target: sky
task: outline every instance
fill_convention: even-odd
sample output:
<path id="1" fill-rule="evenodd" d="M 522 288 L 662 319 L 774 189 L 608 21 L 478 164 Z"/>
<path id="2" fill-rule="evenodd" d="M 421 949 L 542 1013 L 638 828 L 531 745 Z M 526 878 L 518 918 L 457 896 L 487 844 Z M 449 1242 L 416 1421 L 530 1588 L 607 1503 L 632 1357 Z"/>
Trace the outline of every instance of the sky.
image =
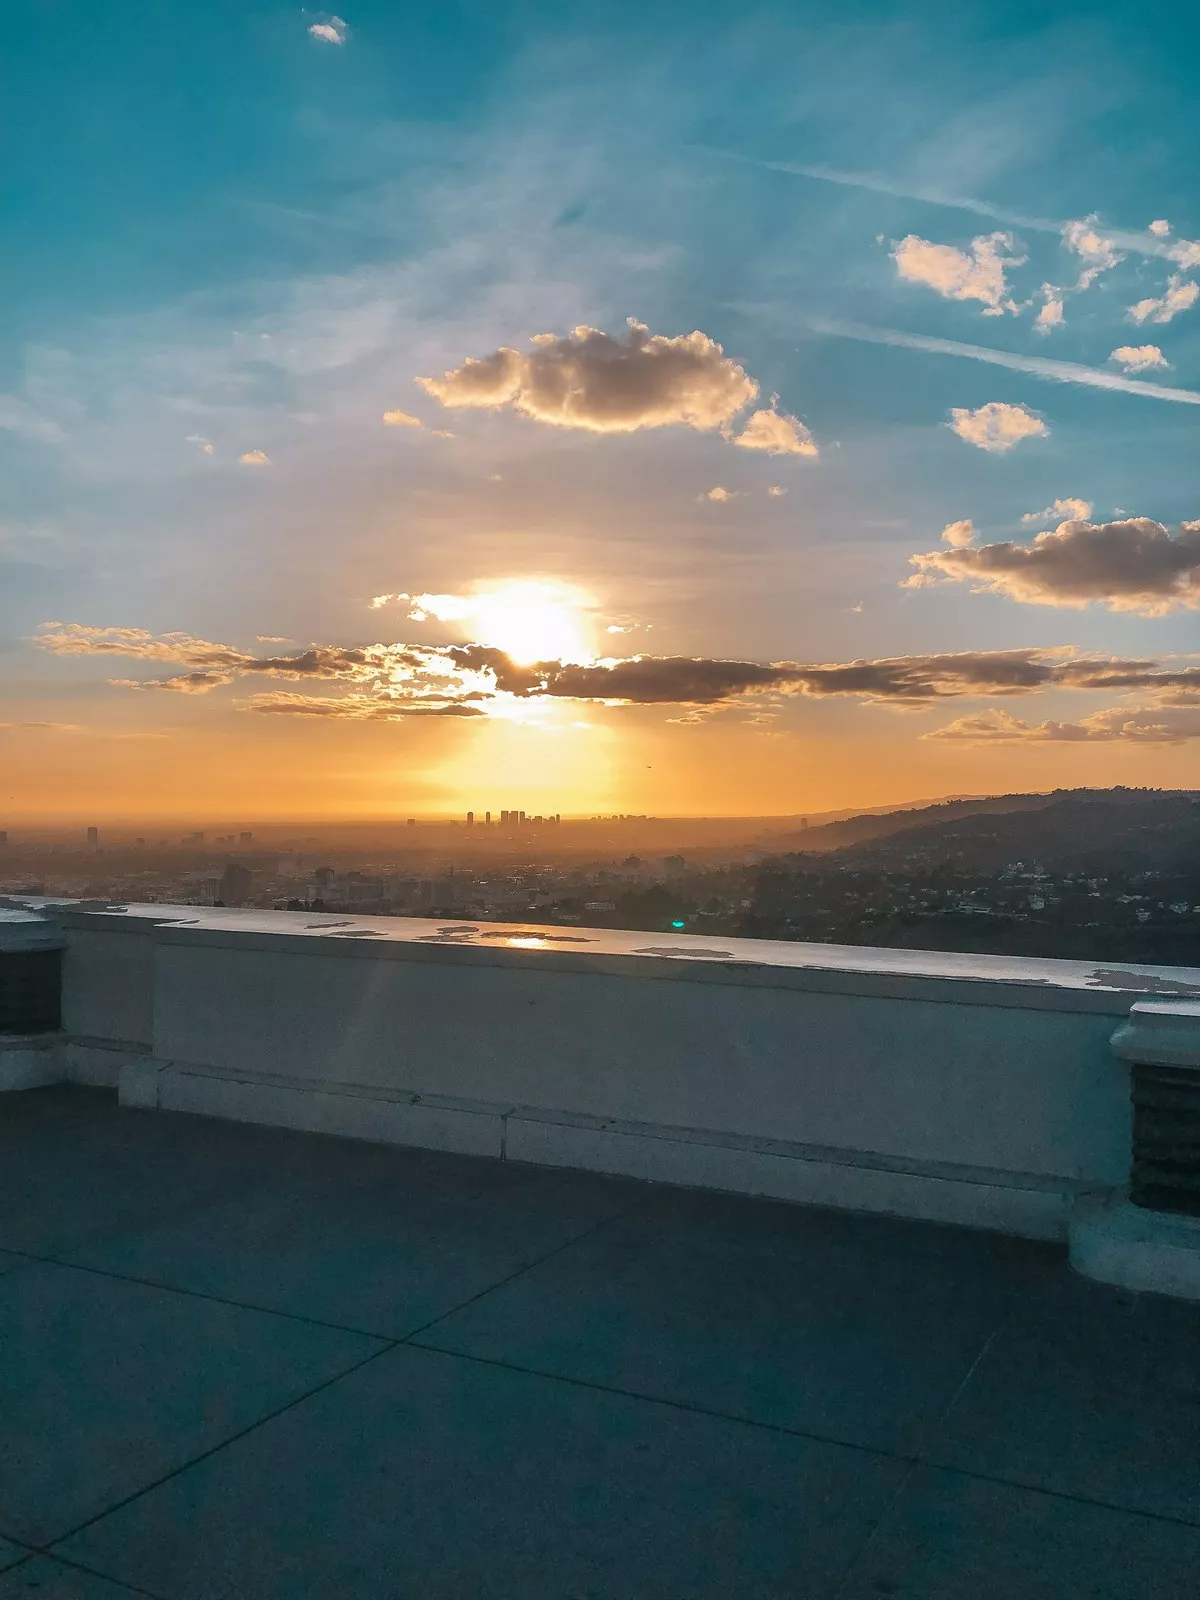
<path id="1" fill-rule="evenodd" d="M 1180 4 L 711 4 L 346 0 L 346 15 L 275 4 L 30 1 L 6 32 L 0 334 L 0 824 L 33 820 L 359 818 L 480 811 L 785 815 L 952 795 L 1111 784 L 1200 787 L 1200 201 L 1193 160 L 1200 26 Z"/>

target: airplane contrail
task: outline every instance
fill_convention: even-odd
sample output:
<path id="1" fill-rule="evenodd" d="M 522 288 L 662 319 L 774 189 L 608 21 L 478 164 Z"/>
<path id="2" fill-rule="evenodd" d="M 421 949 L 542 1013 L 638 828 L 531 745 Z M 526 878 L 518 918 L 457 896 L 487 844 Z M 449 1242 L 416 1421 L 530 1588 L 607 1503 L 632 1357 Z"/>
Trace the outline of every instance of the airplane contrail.
<path id="1" fill-rule="evenodd" d="M 1029 356 L 932 336 L 921 335 L 849 321 L 808 317 L 798 320 L 806 330 L 822 335 L 964 358 L 988 363 L 1052 381 L 1076 384 L 1190 405 L 1200 405 L 1200 392 L 1137 379 L 1076 363 L 1043 357 Z M 782 309 L 737 304 L 734 309 L 752 315 L 762 315 L 768 312 L 783 319 L 785 315 Z"/>

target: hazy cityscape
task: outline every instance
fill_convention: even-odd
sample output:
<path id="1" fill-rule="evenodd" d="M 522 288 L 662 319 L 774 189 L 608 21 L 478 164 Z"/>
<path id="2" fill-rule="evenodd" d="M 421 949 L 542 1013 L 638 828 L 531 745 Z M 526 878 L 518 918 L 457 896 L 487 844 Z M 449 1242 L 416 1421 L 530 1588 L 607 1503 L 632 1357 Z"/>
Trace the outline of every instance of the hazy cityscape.
<path id="1" fill-rule="evenodd" d="M 135 834 L 93 827 L 47 836 L 10 831 L 0 836 L 0 892 L 138 902 L 642 929 L 819 942 L 1102 959 L 1200 961 L 1200 798 L 1188 792 L 1113 790 L 960 800 L 896 811 L 810 819 L 676 819 L 629 815 L 570 819 L 509 809 L 473 813 L 454 821 L 406 819 L 398 824 L 304 830 L 268 827 Z"/>

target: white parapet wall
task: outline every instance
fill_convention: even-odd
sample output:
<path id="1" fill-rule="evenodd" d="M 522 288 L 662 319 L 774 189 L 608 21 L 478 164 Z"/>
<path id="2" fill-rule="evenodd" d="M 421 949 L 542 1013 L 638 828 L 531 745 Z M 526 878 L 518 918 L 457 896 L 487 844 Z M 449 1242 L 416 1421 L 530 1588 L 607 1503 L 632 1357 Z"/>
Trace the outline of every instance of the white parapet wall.
<path id="1" fill-rule="evenodd" d="M 73 1076 L 119 1076 L 123 1102 L 486 1155 L 988 1227 L 1034 1237 L 1063 1238 L 1077 1196 L 1116 1190 L 1127 1180 L 1130 1144 L 1129 1076 L 1108 1042 L 1135 1000 L 1156 995 L 1200 996 L 1200 971 L 622 932 L 154 906 L 105 907 L 46 905 L 67 928 L 63 1025 L 79 1051 Z"/>

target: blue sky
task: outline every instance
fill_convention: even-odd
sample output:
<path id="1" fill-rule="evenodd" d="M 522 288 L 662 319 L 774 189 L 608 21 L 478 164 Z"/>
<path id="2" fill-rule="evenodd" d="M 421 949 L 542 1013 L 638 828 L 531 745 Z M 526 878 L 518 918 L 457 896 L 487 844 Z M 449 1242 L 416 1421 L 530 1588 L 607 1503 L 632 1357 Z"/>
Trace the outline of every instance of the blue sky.
<path id="1" fill-rule="evenodd" d="M 1085 595 L 1060 575 L 1019 585 L 1016 555 L 985 581 L 986 546 L 1025 544 L 1071 517 L 1089 530 L 1149 518 L 1173 539 L 1195 517 L 1196 406 L 1145 389 L 1200 391 L 1200 307 L 1185 303 L 1200 274 L 1200 203 L 1193 172 L 1198 36 L 1183 7 L 674 5 L 348 5 L 345 14 L 254 4 L 93 6 L 40 0 L 9 35 L 0 378 L 0 741 L 68 789 L 113 766 L 86 799 L 121 812 L 119 767 L 171 763 L 181 793 L 159 783 L 153 804 L 170 809 L 216 748 L 245 773 L 244 803 L 284 804 L 254 765 L 262 739 L 286 745 L 287 805 L 304 810 L 306 772 L 340 762 L 346 781 L 312 807 L 448 806 L 531 761 L 548 809 L 581 809 L 596 785 L 637 809 L 678 809 L 715 762 L 746 772 L 714 797 L 720 810 L 795 810 L 943 792 L 1095 781 L 1195 782 L 1200 715 L 1183 691 L 1042 689 L 1018 703 L 994 691 L 910 710 L 804 693 L 707 705 L 585 706 L 603 761 L 538 723 L 562 757 L 530 757 L 534 733 L 445 721 L 299 715 L 255 720 L 241 679 L 186 696 L 130 690 L 152 657 L 32 644 L 47 619 L 233 644 L 469 643 L 470 627 L 369 606 L 375 594 L 468 595 L 479 587 L 537 579 L 581 593 L 605 653 L 808 663 L 1054 647 L 1161 664 L 1196 648 L 1191 570 L 1133 535 L 1079 532 L 1063 557 L 1093 585 Z M 793 419 L 818 454 L 734 448 L 739 423 L 564 427 L 515 403 L 448 405 L 413 381 L 584 323 L 619 340 L 631 316 L 665 339 L 699 330 L 758 387 L 754 405 Z M 1135 604 L 1102 576 L 1131 559 L 1155 568 Z M 981 448 L 965 415 L 1029 429 L 1006 448 Z M 921 739 L 963 716 L 990 718 L 974 738 Z M 918 554 L 937 555 L 925 587 L 903 587 Z M 1147 739 L 1149 705 L 1169 710 L 1167 734 Z M 36 810 L 36 790 L 14 781 L 7 804 Z M 947 544 L 942 528 L 970 519 L 970 544 Z M 1135 712 L 1133 734 L 1086 718 Z M 1095 388 L 1078 367 L 1130 384 Z M 421 424 L 385 426 L 388 409 Z"/>

